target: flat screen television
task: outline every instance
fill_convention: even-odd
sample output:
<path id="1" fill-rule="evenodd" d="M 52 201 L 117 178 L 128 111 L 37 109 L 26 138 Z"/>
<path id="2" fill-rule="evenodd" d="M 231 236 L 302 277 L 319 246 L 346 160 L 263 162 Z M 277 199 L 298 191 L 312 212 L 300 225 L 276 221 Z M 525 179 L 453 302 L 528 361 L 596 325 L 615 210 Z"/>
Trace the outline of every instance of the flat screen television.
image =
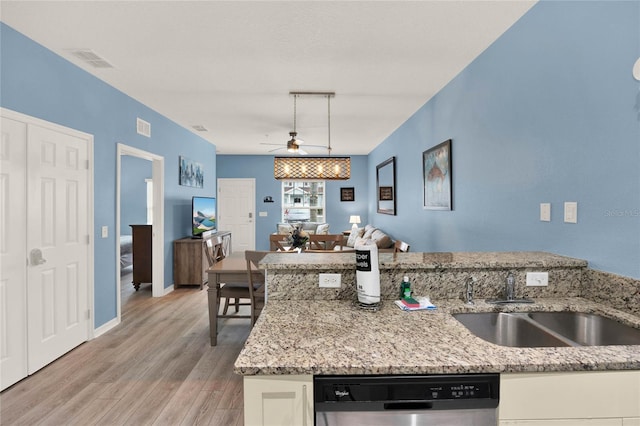
<path id="1" fill-rule="evenodd" d="M 202 238 L 202 235 L 206 232 L 217 232 L 216 199 L 213 197 L 204 197 L 194 196 L 192 199 L 192 237 L 197 238 Z"/>

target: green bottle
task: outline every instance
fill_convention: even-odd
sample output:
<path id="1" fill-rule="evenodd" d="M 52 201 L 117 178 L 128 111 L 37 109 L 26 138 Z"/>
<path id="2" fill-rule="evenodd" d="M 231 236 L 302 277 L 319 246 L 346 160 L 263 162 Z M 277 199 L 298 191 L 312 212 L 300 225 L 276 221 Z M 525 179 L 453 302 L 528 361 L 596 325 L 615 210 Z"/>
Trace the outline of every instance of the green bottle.
<path id="1" fill-rule="evenodd" d="M 400 299 L 407 299 L 411 297 L 411 286 L 409 281 L 408 276 L 404 276 L 400 286 Z"/>

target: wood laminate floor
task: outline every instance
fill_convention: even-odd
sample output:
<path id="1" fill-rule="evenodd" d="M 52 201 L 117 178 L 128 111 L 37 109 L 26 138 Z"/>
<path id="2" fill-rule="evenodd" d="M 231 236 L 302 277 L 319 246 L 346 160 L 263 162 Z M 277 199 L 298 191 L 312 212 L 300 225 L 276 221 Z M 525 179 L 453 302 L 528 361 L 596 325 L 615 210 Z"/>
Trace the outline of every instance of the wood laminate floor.
<path id="1" fill-rule="evenodd" d="M 122 323 L 102 336 L 83 344 L 34 374 L 0 393 L 0 425 L 243 425 L 243 400 L 242 377 L 233 373 L 233 364 L 250 331 L 250 324 L 248 319 L 221 319 L 217 347 L 210 347 L 206 287 L 202 292 L 196 287 L 182 287 L 161 298 L 151 298 L 151 285 L 143 285 L 138 292 L 131 290 L 130 278 L 123 276 L 122 307 Z"/>

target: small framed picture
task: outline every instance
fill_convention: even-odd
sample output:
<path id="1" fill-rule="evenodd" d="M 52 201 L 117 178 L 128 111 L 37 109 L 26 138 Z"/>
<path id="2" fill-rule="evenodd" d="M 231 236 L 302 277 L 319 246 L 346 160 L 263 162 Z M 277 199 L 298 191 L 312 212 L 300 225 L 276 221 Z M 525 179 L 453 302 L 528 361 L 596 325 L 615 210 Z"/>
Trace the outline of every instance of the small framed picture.
<path id="1" fill-rule="evenodd" d="M 350 201 L 355 201 L 355 194 L 354 187 L 344 187 L 340 188 L 340 200 L 341 202 Z"/>
<path id="2" fill-rule="evenodd" d="M 452 154 L 451 149 L 452 143 L 451 138 L 423 152 L 423 186 L 424 204 L 422 208 L 432 210 L 452 210 Z"/>
<path id="3" fill-rule="evenodd" d="M 379 200 L 382 201 L 393 201 L 394 197 L 393 196 L 393 187 L 391 186 L 380 186 L 379 189 Z"/>

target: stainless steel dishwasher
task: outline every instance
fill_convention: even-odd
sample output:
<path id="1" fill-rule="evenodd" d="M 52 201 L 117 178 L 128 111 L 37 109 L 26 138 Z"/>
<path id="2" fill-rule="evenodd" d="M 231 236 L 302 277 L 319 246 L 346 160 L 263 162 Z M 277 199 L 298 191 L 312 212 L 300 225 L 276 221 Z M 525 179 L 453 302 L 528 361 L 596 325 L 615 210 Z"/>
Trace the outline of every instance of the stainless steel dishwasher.
<path id="1" fill-rule="evenodd" d="M 463 374 L 459 375 L 398 375 L 376 376 L 314 376 L 314 404 L 316 426 L 335 426 L 339 425 L 360 426 L 388 425 L 399 426 L 418 426 L 422 425 L 455 426 L 475 425 L 480 426 L 497 425 L 497 409 L 499 402 L 499 374 Z"/>

